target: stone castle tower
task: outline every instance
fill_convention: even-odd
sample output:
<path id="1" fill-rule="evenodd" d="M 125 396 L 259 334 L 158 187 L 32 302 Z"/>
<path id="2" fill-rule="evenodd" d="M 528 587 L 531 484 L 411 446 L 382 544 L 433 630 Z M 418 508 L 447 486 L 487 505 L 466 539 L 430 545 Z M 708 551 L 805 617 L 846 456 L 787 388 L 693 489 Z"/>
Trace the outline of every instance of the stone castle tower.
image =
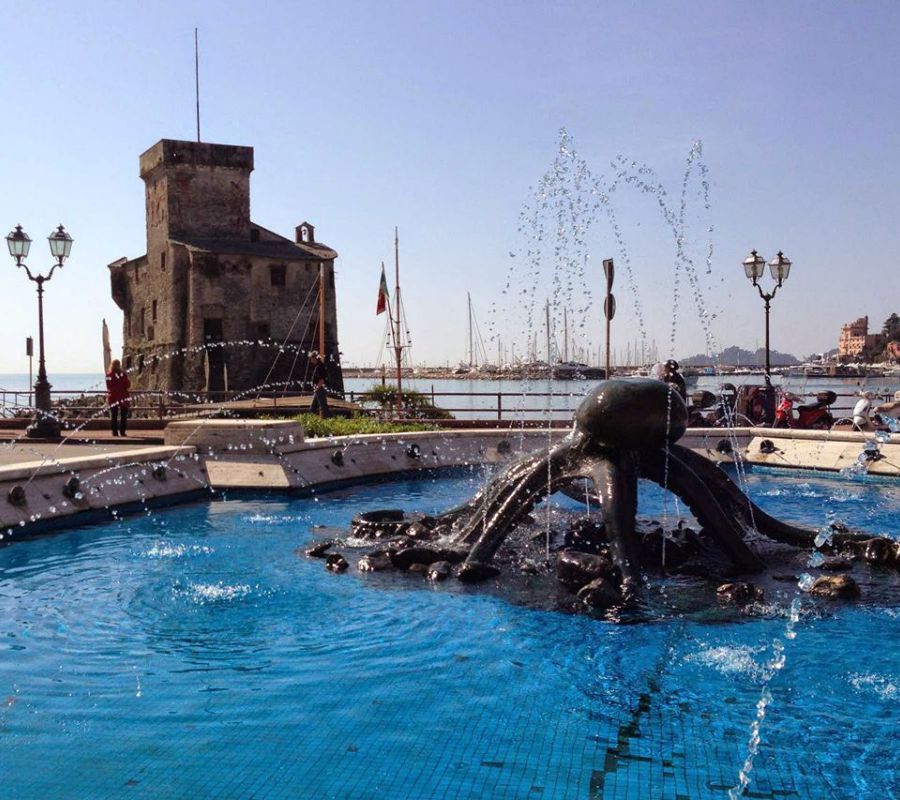
<path id="1" fill-rule="evenodd" d="M 130 371 L 132 388 L 192 392 L 248 391 L 263 385 L 298 389 L 309 379 L 308 351 L 320 349 L 320 324 L 324 329 L 324 356 L 329 370 L 329 388 L 343 392 L 338 346 L 334 267 L 337 252 L 316 240 L 314 227 L 306 221 L 297 226 L 293 241 L 250 221 L 250 174 L 253 169 L 253 148 L 162 139 L 140 156 L 140 176 L 145 184 L 147 254 L 134 259 L 121 259 L 109 265 L 113 299 L 123 312 L 123 366 Z M 324 284 L 324 314 L 320 314 L 319 289 Z"/>

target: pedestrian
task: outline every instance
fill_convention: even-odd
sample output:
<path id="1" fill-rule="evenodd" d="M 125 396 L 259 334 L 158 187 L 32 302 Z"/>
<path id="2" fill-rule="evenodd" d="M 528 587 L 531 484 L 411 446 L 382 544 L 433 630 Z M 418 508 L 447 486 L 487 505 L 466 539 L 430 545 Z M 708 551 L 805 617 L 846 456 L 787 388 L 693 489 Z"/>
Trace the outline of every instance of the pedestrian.
<path id="1" fill-rule="evenodd" d="M 684 401 L 687 402 L 686 383 L 679 371 L 679 365 L 677 361 L 670 359 L 664 364 L 664 375 L 663 380 L 667 383 L 671 384 Z"/>
<path id="2" fill-rule="evenodd" d="M 310 352 L 310 364 L 312 371 L 313 396 L 310 408 L 310 413 L 318 413 L 319 417 L 329 417 L 327 402 L 327 369 L 322 358 L 316 351 Z"/>
<path id="3" fill-rule="evenodd" d="M 130 402 L 130 382 L 127 374 L 123 371 L 119 359 L 114 359 L 111 363 L 109 371 L 106 376 L 107 398 L 110 413 L 111 427 L 113 436 L 126 436 L 127 421 Z"/>

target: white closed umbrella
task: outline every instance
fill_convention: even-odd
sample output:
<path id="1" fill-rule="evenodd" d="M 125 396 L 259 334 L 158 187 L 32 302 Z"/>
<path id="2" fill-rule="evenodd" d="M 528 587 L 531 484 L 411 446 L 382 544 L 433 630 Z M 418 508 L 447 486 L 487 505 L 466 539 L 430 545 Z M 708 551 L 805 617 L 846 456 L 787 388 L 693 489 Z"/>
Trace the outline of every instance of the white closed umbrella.
<path id="1" fill-rule="evenodd" d="M 103 355 L 104 373 L 109 373 L 111 362 L 111 350 L 109 336 L 109 329 L 105 317 L 102 321 L 102 339 Z"/>

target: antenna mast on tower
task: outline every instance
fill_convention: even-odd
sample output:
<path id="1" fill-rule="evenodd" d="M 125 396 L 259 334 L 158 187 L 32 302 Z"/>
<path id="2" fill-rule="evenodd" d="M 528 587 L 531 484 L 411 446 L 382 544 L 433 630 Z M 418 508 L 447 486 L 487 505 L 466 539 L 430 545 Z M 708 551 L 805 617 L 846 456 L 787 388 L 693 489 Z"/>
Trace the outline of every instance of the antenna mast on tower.
<path id="1" fill-rule="evenodd" d="M 199 57 L 198 34 L 198 28 L 195 27 L 195 89 L 196 111 L 197 142 L 201 142 L 200 125 L 200 111 L 199 88 Z"/>

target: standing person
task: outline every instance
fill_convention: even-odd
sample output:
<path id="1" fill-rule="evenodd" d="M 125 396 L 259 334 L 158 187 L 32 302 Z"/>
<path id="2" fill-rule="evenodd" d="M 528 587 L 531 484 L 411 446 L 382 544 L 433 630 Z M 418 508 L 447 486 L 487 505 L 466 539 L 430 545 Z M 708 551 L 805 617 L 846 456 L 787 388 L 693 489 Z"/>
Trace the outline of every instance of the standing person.
<path id="1" fill-rule="evenodd" d="M 126 436 L 127 421 L 130 402 L 130 382 L 126 373 L 122 370 L 120 361 L 116 359 L 111 362 L 110 369 L 106 376 L 107 400 L 110 412 L 111 426 L 113 436 Z"/>
<path id="2" fill-rule="evenodd" d="M 310 413 L 318 413 L 320 417 L 328 417 L 326 381 L 327 383 L 327 369 L 322 358 L 317 352 L 313 351 L 310 355 L 310 365 L 313 371 L 312 372 L 313 396 L 310 408 Z"/>
<path id="3" fill-rule="evenodd" d="M 663 380 L 667 383 L 671 384 L 685 402 L 687 401 L 686 384 L 684 379 L 679 370 L 679 365 L 677 361 L 673 360 L 668 360 L 664 366 L 664 375 Z"/>

